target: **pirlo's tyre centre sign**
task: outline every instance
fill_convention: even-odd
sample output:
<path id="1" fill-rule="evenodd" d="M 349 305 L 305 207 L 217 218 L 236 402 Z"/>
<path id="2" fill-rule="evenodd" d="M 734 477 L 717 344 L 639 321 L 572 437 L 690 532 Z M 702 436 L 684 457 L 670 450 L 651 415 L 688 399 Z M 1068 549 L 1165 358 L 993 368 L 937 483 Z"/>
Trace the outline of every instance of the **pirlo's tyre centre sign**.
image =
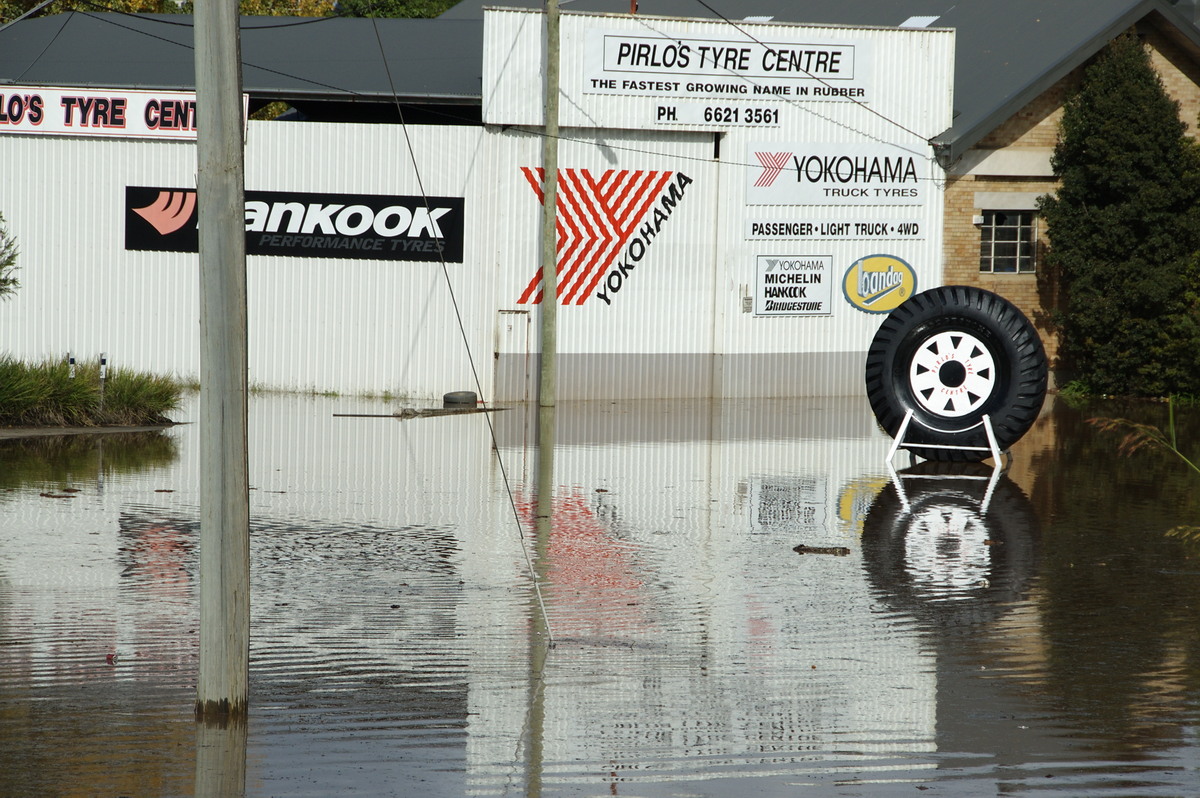
<path id="1" fill-rule="evenodd" d="M 187 140 L 196 140 L 196 99 L 194 93 L 186 92 L 8 86 L 0 90 L 0 134 L 50 135 Z M 242 94 L 243 120 L 248 109 L 248 95 Z"/>
<path id="2" fill-rule="evenodd" d="M 741 223 L 720 241 L 733 284 L 740 285 L 742 313 L 756 317 L 839 317 L 814 324 L 825 334 L 855 326 L 854 313 L 887 313 L 891 301 L 910 296 L 919 280 L 939 279 L 942 188 L 928 137 L 949 127 L 954 32 L 944 29 L 890 31 L 761 23 L 745 25 L 669 18 L 625 18 L 614 15 L 573 14 L 563 19 L 560 125 L 666 132 L 720 131 L 718 155 L 734 180 L 721 183 L 717 218 Z M 544 50 L 531 17 L 498 9 L 485 18 L 484 119 L 492 125 L 540 125 L 545 109 L 523 84 L 530 71 L 541 68 Z M 920 69 L 904 68 L 919 53 Z M 877 129 L 880 119 L 896 124 Z"/>
<path id="3" fill-rule="evenodd" d="M 434 197 L 256 191 L 245 191 L 246 254 L 389 260 L 463 262 L 464 237 L 464 199 L 460 197 Z M 132 250 L 198 252 L 198 233 L 195 189 L 127 186 L 125 201 L 125 249 Z"/>

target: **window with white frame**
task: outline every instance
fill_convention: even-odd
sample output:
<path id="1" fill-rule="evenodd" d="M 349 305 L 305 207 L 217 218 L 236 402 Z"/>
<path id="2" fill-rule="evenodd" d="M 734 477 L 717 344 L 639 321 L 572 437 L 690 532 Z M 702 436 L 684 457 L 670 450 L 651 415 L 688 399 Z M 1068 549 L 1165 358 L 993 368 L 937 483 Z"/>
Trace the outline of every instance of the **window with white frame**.
<path id="1" fill-rule="evenodd" d="M 1033 273 L 1036 269 L 1036 212 L 1029 210 L 984 210 L 982 216 L 980 247 L 980 271 L 987 273 Z"/>

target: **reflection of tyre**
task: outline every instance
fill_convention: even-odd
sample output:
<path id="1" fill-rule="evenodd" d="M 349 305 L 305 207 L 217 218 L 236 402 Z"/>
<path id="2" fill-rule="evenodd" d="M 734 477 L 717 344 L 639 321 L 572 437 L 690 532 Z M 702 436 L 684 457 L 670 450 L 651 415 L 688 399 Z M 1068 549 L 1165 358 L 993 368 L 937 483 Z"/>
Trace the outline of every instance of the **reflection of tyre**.
<path id="1" fill-rule="evenodd" d="M 998 295 L 975 287 L 945 286 L 918 293 L 891 312 L 876 333 L 867 354 L 865 374 L 867 395 L 878 422 L 894 438 L 909 410 L 914 415 L 905 436 L 905 445 L 988 447 L 983 418 L 988 415 L 1000 450 L 1007 450 L 1031 427 L 1042 407 L 1047 383 L 1047 359 L 1037 331 L 1017 308 Z M 928 460 L 979 461 L 989 456 L 987 451 L 915 448 L 915 453 Z"/>
<path id="2" fill-rule="evenodd" d="M 989 498 L 987 489 L 991 468 L 973 464 L 922 463 L 899 474 L 908 504 L 907 511 L 894 483 L 885 486 L 875 498 L 863 522 L 863 558 L 871 585 L 886 604 L 934 627 L 954 627 L 991 621 L 1023 596 L 1034 573 L 1038 523 L 1031 504 L 1020 488 L 1006 476 L 1000 476 Z"/>

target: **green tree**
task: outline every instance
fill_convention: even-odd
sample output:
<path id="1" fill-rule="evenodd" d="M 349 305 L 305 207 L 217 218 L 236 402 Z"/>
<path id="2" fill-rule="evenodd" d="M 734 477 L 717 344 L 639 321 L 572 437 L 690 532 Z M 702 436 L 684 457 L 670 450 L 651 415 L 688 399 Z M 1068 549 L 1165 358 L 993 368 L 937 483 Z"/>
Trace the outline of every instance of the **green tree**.
<path id="1" fill-rule="evenodd" d="M 58 0 L 38 12 L 36 17 L 76 10 L 93 12 L 116 11 L 131 13 L 180 13 L 181 9 L 176 0 Z M 0 0 L 0 24 L 10 22 L 38 5 L 41 0 Z"/>
<path id="2" fill-rule="evenodd" d="M 1177 103 L 1168 96 L 1144 46 L 1133 34 L 1116 38 L 1086 70 L 1078 91 L 1067 101 L 1051 166 L 1061 182 L 1057 195 L 1041 197 L 1039 205 L 1049 240 L 1047 271 L 1064 289 L 1064 304 L 1056 318 L 1060 332 L 1060 367 L 1071 377 L 1100 393 L 1153 396 L 1200 392 L 1196 353 L 1200 350 L 1200 303 L 1196 287 L 1200 269 L 1196 254 L 1200 246 L 1200 149 L 1186 134 Z"/>
<path id="3" fill-rule="evenodd" d="M 0 214 L 0 299 L 6 298 L 14 293 L 19 286 L 19 282 L 15 276 L 18 251 L 15 240 L 7 230 L 3 214 Z"/>
<path id="4" fill-rule="evenodd" d="M 427 18 L 437 16 L 456 4 L 457 0 L 240 0 L 240 12 L 245 15 L 290 16 L 327 16 L 336 14 L 355 17 L 382 17 Z M 74 0 L 57 0 L 38 14 L 43 15 L 75 10 L 90 11 L 117 11 L 131 13 L 191 13 L 193 5 L 191 0 Z M 40 0 L 0 0 L 0 24 L 11 21 L 37 5 Z"/>
<path id="5" fill-rule="evenodd" d="M 344 16 L 390 18 L 430 18 L 438 16 L 456 4 L 459 0 L 337 0 L 338 12 Z"/>

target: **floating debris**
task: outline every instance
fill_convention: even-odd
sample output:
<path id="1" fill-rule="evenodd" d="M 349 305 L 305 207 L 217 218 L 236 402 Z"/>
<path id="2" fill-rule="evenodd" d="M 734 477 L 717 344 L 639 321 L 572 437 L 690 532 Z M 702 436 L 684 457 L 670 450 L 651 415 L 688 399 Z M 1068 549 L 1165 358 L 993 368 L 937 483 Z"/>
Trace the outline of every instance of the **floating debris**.
<path id="1" fill-rule="evenodd" d="M 792 549 L 799 554 L 821 554 L 839 556 L 845 556 L 850 554 L 850 549 L 846 547 L 819 547 L 800 544 Z"/>
<path id="2" fill-rule="evenodd" d="M 404 420 L 414 418 L 455 415 L 500 411 L 508 408 L 461 406 L 459 407 L 422 408 L 403 408 L 393 414 L 380 414 L 334 413 L 333 417 L 380 418 L 395 418 L 399 420 Z"/>

